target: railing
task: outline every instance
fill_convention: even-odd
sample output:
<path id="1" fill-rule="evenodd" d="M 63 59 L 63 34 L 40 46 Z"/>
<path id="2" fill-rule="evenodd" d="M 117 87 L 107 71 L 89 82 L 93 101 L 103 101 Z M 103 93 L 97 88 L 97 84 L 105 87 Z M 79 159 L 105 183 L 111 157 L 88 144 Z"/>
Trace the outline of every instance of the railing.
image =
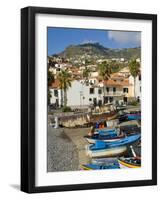
<path id="1" fill-rule="evenodd" d="M 106 92 L 105 95 L 108 96 L 121 96 L 125 94 L 126 93 L 120 92 Z"/>

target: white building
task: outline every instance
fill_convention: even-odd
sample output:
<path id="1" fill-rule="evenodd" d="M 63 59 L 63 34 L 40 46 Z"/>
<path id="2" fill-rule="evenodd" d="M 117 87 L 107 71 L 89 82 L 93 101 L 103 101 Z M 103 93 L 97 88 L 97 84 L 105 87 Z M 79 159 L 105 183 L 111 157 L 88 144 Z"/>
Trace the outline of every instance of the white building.
<path id="1" fill-rule="evenodd" d="M 89 83 L 85 83 L 85 81 L 83 80 L 73 80 L 69 89 L 68 87 L 67 94 L 67 106 L 69 106 L 73 108 L 78 107 L 87 107 L 96 103 L 96 104 L 98 103 L 102 104 L 103 100 L 103 93 L 102 88 L 94 86 L 94 85 L 96 82 L 96 80 L 90 78 Z M 63 90 L 61 91 L 60 89 L 58 80 L 56 80 L 52 85 L 50 89 L 51 95 L 50 103 L 60 107 L 63 101 L 62 100 L 63 94 Z"/>
<path id="2" fill-rule="evenodd" d="M 90 105 L 101 105 L 104 103 L 121 103 L 128 102 L 131 97 L 133 90 L 132 84 L 129 83 L 129 80 L 118 79 L 116 80 L 107 80 L 107 81 L 103 83 L 102 81 L 100 82 L 95 78 L 90 78 L 87 83 L 85 80 L 73 80 L 69 89 L 68 87 L 67 94 L 67 106 L 69 106 L 73 108 L 80 108 L 87 107 Z M 61 91 L 59 87 L 59 83 L 57 79 L 53 84 L 51 89 L 50 90 L 52 95 L 51 99 L 51 103 L 56 105 L 60 107 L 63 101 L 62 99 L 63 95 L 63 90 Z"/>
<path id="3" fill-rule="evenodd" d="M 59 81 L 56 79 L 53 83 L 51 87 L 50 88 L 50 95 L 51 93 L 50 103 L 55 105 L 56 107 L 60 107 L 62 103 L 61 100 L 62 102 L 62 96 L 61 98 L 62 95 L 60 87 Z"/>
<path id="4" fill-rule="evenodd" d="M 141 75 L 138 75 L 135 79 L 135 85 L 134 82 L 134 77 L 130 76 L 129 79 L 130 82 L 133 86 L 133 90 L 135 90 L 135 98 L 139 100 L 141 100 Z"/>

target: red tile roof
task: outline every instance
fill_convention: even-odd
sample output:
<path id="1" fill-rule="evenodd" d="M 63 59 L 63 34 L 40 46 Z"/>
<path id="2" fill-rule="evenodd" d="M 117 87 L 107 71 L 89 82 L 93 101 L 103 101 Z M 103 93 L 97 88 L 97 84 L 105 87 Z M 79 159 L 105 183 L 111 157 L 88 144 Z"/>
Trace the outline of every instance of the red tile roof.
<path id="1" fill-rule="evenodd" d="M 107 86 L 115 86 L 119 87 L 120 85 L 120 87 L 125 86 L 129 86 L 130 84 L 128 79 L 125 79 L 121 81 L 122 80 L 117 80 L 115 81 L 111 79 L 104 81 L 104 85 Z"/>

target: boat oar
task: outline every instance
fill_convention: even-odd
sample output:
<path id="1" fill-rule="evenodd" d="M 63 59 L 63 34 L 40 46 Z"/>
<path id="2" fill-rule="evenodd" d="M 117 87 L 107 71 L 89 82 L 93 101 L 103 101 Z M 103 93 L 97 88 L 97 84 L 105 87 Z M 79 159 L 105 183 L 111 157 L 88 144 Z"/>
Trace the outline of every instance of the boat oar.
<path id="1" fill-rule="evenodd" d="M 132 152 L 133 156 L 133 157 L 137 157 L 132 145 L 130 145 L 130 148 Z"/>

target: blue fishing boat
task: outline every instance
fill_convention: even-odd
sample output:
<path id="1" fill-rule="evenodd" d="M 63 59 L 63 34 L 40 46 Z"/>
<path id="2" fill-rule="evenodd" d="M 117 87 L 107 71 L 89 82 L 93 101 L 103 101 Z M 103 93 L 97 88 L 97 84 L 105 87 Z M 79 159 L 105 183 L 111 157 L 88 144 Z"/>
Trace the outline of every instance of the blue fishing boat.
<path id="1" fill-rule="evenodd" d="M 114 128 L 112 129 L 106 128 L 102 129 L 97 129 L 95 130 L 95 134 L 103 134 L 101 135 L 106 134 L 113 134 L 118 133 L 115 131 L 118 131 Z"/>
<path id="2" fill-rule="evenodd" d="M 136 134 L 120 139 L 122 140 L 112 142 L 108 142 L 108 143 L 98 140 L 94 144 L 86 146 L 86 152 L 88 156 L 93 158 L 94 157 L 112 157 L 120 155 L 123 155 L 127 150 L 127 146 L 137 141 L 141 138 L 141 136 L 140 134 Z"/>
<path id="3" fill-rule="evenodd" d="M 141 120 L 141 112 L 139 111 L 134 111 L 127 114 L 127 119 L 130 120 Z"/>
<path id="4" fill-rule="evenodd" d="M 109 133 L 105 134 L 106 133 L 95 134 L 91 136 L 84 136 L 84 137 L 89 143 L 93 144 L 98 140 L 106 142 L 120 141 L 119 140 L 125 137 L 125 134 L 120 134 L 116 132 L 111 133 L 113 132 Z"/>
<path id="5" fill-rule="evenodd" d="M 119 163 L 112 163 L 114 164 L 105 165 L 91 164 L 86 164 L 81 166 L 81 169 L 84 170 L 97 170 L 112 169 L 120 169 L 120 167 Z"/>

